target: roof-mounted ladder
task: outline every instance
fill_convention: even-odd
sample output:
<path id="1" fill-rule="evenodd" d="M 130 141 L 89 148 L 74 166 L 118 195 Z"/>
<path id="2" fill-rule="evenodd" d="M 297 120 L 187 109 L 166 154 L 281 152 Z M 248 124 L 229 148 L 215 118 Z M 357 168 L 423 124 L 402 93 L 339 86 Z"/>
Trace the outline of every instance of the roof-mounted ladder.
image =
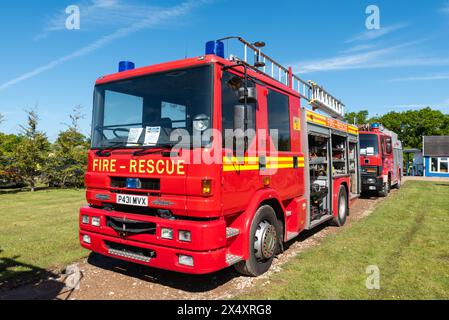
<path id="1" fill-rule="evenodd" d="M 286 68 L 265 54 L 261 52 L 261 49 L 250 43 L 240 37 L 227 37 L 218 41 L 237 39 L 243 46 L 243 58 L 233 55 L 230 56 L 229 60 L 243 62 L 256 71 L 264 74 L 298 92 L 303 99 L 307 100 L 314 110 L 318 109 L 323 111 L 333 117 L 339 119 L 343 119 L 345 114 L 345 106 L 341 101 L 334 97 L 323 88 L 312 81 L 305 81 L 292 73 L 292 68 Z M 254 65 L 259 62 L 263 62 L 263 66 L 259 67 Z M 251 60 L 250 56 L 254 57 Z"/>

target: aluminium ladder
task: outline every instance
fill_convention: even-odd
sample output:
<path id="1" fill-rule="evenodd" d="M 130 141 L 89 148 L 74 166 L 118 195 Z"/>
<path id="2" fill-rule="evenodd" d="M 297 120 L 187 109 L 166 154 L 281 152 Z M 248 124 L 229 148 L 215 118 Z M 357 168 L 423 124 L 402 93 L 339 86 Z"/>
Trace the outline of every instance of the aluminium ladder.
<path id="1" fill-rule="evenodd" d="M 326 91 L 324 88 L 312 81 L 305 81 L 293 74 L 292 69 L 283 66 L 262 52 L 259 48 L 240 37 L 229 37 L 218 40 L 220 41 L 233 39 L 237 39 L 243 46 L 243 58 L 233 55 L 230 56 L 230 60 L 237 62 L 241 62 L 245 64 L 258 72 L 261 72 L 275 80 L 289 87 L 298 92 L 301 98 L 305 99 L 314 110 L 318 109 L 323 111 L 333 117 L 337 119 L 343 120 L 345 113 L 345 105 L 339 100 Z M 248 52 L 252 53 L 255 60 L 251 61 Z M 256 62 L 264 64 L 260 66 L 254 66 Z"/>

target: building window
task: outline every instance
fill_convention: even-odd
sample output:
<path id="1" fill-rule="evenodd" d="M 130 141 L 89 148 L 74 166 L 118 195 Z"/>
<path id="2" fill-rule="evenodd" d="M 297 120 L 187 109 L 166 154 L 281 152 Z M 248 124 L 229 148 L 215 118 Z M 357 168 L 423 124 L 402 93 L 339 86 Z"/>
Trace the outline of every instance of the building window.
<path id="1" fill-rule="evenodd" d="M 448 158 L 440 158 L 439 161 L 440 159 L 439 169 L 440 173 L 447 173 L 449 172 L 448 168 L 449 170 L 449 165 Z"/>
<path id="2" fill-rule="evenodd" d="M 438 158 L 431 158 L 431 170 L 429 171 L 434 172 L 438 172 Z"/>
<path id="3" fill-rule="evenodd" d="M 268 115 L 268 124 L 269 130 L 277 130 L 278 134 L 278 151 L 291 151 L 290 128 L 289 100 L 288 96 L 285 95 L 273 90 L 269 90 L 267 99 Z"/>
<path id="4" fill-rule="evenodd" d="M 432 157 L 431 159 L 430 157 L 431 165 L 430 172 L 435 173 L 449 173 L 449 158 L 438 158 Z"/>

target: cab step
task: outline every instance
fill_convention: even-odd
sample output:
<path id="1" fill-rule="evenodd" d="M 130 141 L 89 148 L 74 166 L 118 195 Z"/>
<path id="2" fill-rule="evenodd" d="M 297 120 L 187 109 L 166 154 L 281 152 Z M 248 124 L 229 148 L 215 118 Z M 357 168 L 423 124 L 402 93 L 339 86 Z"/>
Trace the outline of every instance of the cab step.
<path id="1" fill-rule="evenodd" d="M 287 241 L 289 241 L 297 237 L 300 233 L 301 232 L 287 232 Z"/>
<path id="2" fill-rule="evenodd" d="M 233 228 L 228 227 L 227 229 L 226 227 L 226 238 L 228 239 L 236 236 L 239 235 L 240 231 L 239 229 Z"/>
<path id="3" fill-rule="evenodd" d="M 226 257 L 226 262 L 228 266 L 234 265 L 235 264 L 243 260 L 243 258 L 242 257 L 230 254 L 227 254 Z"/>

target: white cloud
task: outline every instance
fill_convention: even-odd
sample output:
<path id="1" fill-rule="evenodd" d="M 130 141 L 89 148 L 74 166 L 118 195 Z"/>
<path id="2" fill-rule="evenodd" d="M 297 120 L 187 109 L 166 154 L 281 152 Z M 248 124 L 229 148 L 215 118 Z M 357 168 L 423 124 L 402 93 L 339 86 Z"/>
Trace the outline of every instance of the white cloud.
<path id="1" fill-rule="evenodd" d="M 377 46 L 374 44 L 360 44 L 341 51 L 341 53 L 353 53 L 368 50 L 375 48 Z"/>
<path id="2" fill-rule="evenodd" d="M 449 80 L 449 74 L 433 74 L 435 75 L 419 76 L 407 77 L 391 79 L 390 81 L 393 82 L 412 81 L 428 81 L 445 80 Z"/>
<path id="3" fill-rule="evenodd" d="M 413 55 L 408 48 L 422 42 L 422 40 L 412 42 L 406 43 L 390 47 L 353 54 L 341 54 L 335 57 L 320 59 L 321 60 L 305 61 L 297 63 L 293 63 L 295 73 L 305 73 L 354 69 L 373 69 L 398 67 L 421 66 L 445 66 L 449 65 L 449 57 L 438 57 L 418 55 Z"/>
<path id="4" fill-rule="evenodd" d="M 170 19 L 182 16 L 186 14 L 196 6 L 206 2 L 202 1 L 196 2 L 188 1 L 170 8 L 163 9 L 159 9 L 141 20 L 129 26 L 121 28 L 114 32 L 97 40 L 86 46 L 60 58 L 54 60 L 29 72 L 23 74 L 0 85 L 0 91 L 4 90 L 18 83 L 36 76 L 44 72 L 54 68 L 64 63 L 74 59 L 88 54 L 100 48 L 101 48 L 118 39 L 123 38 L 133 33 L 149 28 L 154 27 Z M 102 5 L 112 5 L 116 1 L 110 0 L 96 1 Z"/>
<path id="5" fill-rule="evenodd" d="M 163 8 L 152 6 L 145 4 L 136 4 L 124 3 L 123 0 L 86 0 L 76 5 L 80 8 L 81 26 L 81 31 L 96 30 L 106 27 L 121 27 L 135 23 L 148 17 L 159 11 L 163 10 Z M 66 30 L 66 20 L 68 16 L 65 12 L 65 8 L 47 18 L 44 29 L 33 39 L 36 41 L 46 38 L 52 33 Z"/>
<path id="6" fill-rule="evenodd" d="M 376 29 L 372 30 L 367 30 L 356 35 L 346 40 L 346 43 L 350 43 L 358 41 L 369 41 L 374 40 L 398 30 L 402 29 L 408 26 L 408 25 L 404 23 L 400 23 L 394 25 L 383 27 L 377 30 Z"/>

